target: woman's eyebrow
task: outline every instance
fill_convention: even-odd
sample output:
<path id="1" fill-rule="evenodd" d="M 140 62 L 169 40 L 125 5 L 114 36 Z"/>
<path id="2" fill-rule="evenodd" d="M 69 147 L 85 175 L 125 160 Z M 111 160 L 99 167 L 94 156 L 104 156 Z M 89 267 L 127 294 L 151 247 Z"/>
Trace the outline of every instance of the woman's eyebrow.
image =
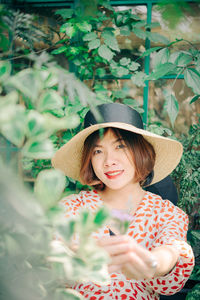
<path id="1" fill-rule="evenodd" d="M 122 138 L 118 138 L 111 143 L 114 144 L 120 142 L 124 142 L 124 139 Z M 94 147 L 94 148 L 97 147 L 101 147 L 102 149 L 103 146 L 99 144 L 95 144 Z"/>
<path id="2" fill-rule="evenodd" d="M 124 139 L 123 138 L 119 138 L 113 142 L 113 144 L 119 142 L 124 142 Z"/>

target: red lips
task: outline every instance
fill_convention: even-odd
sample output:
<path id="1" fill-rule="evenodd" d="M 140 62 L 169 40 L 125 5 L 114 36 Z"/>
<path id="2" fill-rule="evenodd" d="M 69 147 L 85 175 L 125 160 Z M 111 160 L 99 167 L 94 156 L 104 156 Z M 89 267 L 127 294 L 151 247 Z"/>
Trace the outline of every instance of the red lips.
<path id="1" fill-rule="evenodd" d="M 121 175 L 124 171 L 122 170 L 116 170 L 112 171 L 109 171 L 105 173 L 104 173 L 107 177 L 109 179 L 114 179 Z"/>

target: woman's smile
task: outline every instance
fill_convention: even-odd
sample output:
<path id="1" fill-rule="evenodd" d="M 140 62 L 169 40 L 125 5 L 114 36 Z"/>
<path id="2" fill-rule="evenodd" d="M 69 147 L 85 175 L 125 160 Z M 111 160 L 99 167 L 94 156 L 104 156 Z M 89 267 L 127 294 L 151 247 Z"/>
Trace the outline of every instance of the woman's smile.
<path id="1" fill-rule="evenodd" d="M 112 171 L 109 171 L 105 173 L 104 174 L 108 177 L 106 178 L 113 180 L 111 179 L 115 179 L 122 175 L 124 171 L 122 170 L 116 170 Z"/>

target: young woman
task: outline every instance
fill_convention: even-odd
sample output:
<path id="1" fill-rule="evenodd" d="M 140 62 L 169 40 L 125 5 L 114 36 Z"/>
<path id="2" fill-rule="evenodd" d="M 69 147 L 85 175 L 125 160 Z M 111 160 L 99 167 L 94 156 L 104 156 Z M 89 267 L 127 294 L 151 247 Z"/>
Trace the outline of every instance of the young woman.
<path id="1" fill-rule="evenodd" d="M 193 253 L 190 246 L 186 242 L 186 237 L 188 222 L 188 217 L 182 210 L 175 206 L 169 200 L 164 200 L 159 196 L 144 190 L 145 186 L 158 182 L 171 173 L 178 164 L 182 154 L 182 145 L 177 141 L 159 136 L 144 130 L 140 115 L 130 107 L 120 104 L 114 103 L 99 105 L 97 119 L 91 111 L 86 114 L 85 123 L 85 128 L 57 151 L 52 161 L 54 167 L 60 169 L 68 176 L 95 188 L 91 191 L 83 191 L 77 195 L 72 195 L 63 200 L 66 210 L 66 216 L 75 215 L 83 207 L 93 211 L 105 204 L 110 210 L 128 211 L 133 216 L 126 235 L 121 235 L 110 223 L 97 234 L 99 245 L 109 253 L 111 259 L 108 267 L 111 275 L 111 284 L 107 286 L 99 286 L 92 283 L 86 284 L 76 284 L 72 287 L 77 290 L 87 299 L 141 299 L 145 300 L 159 299 L 159 294 L 171 295 L 180 290 L 190 276 L 194 263 Z"/>

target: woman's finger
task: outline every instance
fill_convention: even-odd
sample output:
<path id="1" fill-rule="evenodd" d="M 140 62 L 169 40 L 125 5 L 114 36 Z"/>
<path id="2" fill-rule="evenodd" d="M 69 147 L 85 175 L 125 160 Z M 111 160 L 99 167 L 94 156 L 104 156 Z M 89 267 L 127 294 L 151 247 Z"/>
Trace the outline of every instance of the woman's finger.
<path id="1" fill-rule="evenodd" d="M 112 236 L 106 237 L 99 239 L 97 243 L 98 243 L 99 246 L 103 246 L 103 247 L 108 245 L 112 245 L 125 243 L 129 243 L 130 241 L 129 237 L 124 235 L 115 235 L 117 236 Z"/>
<path id="2" fill-rule="evenodd" d="M 107 251 L 110 256 L 116 256 L 114 255 L 119 256 L 121 254 L 125 254 L 129 252 L 130 248 L 129 244 L 125 243 L 121 243 L 123 244 L 117 244 L 104 246 L 103 248 Z"/>

